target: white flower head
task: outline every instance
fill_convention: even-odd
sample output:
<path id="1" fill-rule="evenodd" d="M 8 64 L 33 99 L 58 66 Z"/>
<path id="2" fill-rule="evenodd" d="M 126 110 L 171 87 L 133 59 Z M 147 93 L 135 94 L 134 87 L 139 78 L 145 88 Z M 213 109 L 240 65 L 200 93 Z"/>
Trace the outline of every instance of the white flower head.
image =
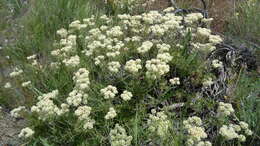
<path id="1" fill-rule="evenodd" d="M 125 69 L 126 70 L 131 73 L 137 73 L 141 68 L 142 70 L 141 61 L 140 59 L 135 59 L 137 60 L 130 60 L 126 62 Z"/>
<path id="2" fill-rule="evenodd" d="M 4 86 L 4 88 L 8 89 L 12 87 L 11 83 L 9 82 L 7 82 Z"/>
<path id="3" fill-rule="evenodd" d="M 27 127 L 23 129 L 22 129 L 19 135 L 17 136 L 20 138 L 27 138 L 31 137 L 34 133 L 34 132 L 31 128 Z"/>
<path id="4" fill-rule="evenodd" d="M 172 85 L 180 85 L 180 79 L 178 77 L 174 77 L 174 78 L 169 80 Z"/>
<path id="5" fill-rule="evenodd" d="M 142 54 L 147 52 L 152 48 L 153 44 L 153 43 L 149 41 L 144 41 L 146 42 L 143 42 L 141 47 L 137 48 L 137 52 Z"/>
<path id="6" fill-rule="evenodd" d="M 133 97 L 132 93 L 126 90 L 119 96 L 125 101 L 131 100 L 132 96 Z"/>
<path id="7" fill-rule="evenodd" d="M 28 82 L 23 82 L 22 85 L 22 87 L 26 87 L 30 85 L 31 83 L 31 81 L 26 81 Z"/>
<path id="8" fill-rule="evenodd" d="M 223 68 L 223 63 L 220 61 L 216 59 L 212 61 L 212 66 L 215 68 Z"/>
<path id="9" fill-rule="evenodd" d="M 128 136 L 125 129 L 123 127 L 118 124 L 116 124 L 114 129 L 111 130 L 109 134 L 111 146 L 130 146 L 131 144 L 132 138 L 133 140 L 132 136 Z"/>
<path id="10" fill-rule="evenodd" d="M 108 67 L 109 71 L 113 72 L 114 73 L 120 72 L 119 71 L 120 67 L 121 67 L 120 63 L 116 61 L 113 61 L 108 63 Z"/>
<path id="11" fill-rule="evenodd" d="M 110 107 L 108 112 L 105 116 L 106 121 L 107 120 L 115 118 L 117 115 L 117 114 L 114 108 L 112 107 Z"/>
<path id="12" fill-rule="evenodd" d="M 118 93 L 117 88 L 111 85 L 108 85 L 107 87 L 100 90 L 101 94 L 103 95 L 105 99 L 111 99 L 109 98 L 113 99 L 116 95 Z"/>

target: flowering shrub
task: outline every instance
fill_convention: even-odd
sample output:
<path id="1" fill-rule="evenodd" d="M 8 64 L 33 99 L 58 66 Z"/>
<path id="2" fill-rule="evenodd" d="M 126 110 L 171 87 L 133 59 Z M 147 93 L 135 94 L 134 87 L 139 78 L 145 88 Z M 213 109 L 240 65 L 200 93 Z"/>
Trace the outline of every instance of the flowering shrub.
<path id="1" fill-rule="evenodd" d="M 39 94 L 36 101 L 28 113 L 32 123 L 31 129 L 22 130 L 20 136 L 32 142 L 33 138 L 44 137 L 51 143 L 58 145 L 110 145 L 114 146 L 133 145 L 142 145 L 150 143 L 161 145 L 169 143 L 183 145 L 183 141 L 189 145 L 211 145 L 211 141 L 219 137 L 229 140 L 236 139 L 246 140 L 244 135 L 234 134 L 235 130 L 226 125 L 235 121 L 235 112 L 231 104 L 225 104 L 223 97 L 218 99 L 209 97 L 204 91 L 211 88 L 218 76 L 218 70 L 225 68 L 220 60 L 209 61 L 204 58 L 210 52 L 216 49 L 216 45 L 222 43 L 222 37 L 212 34 L 211 29 L 205 28 L 211 20 L 205 18 L 199 13 L 194 13 L 182 16 L 178 16 L 171 12 L 174 8 L 168 8 L 162 12 L 154 11 L 137 15 L 122 14 L 114 17 L 102 16 L 95 21 L 94 17 L 73 21 L 67 29 L 62 28 L 56 32 L 61 37 L 55 44 L 53 49 L 50 53 L 53 58 L 49 64 L 35 65 L 29 64 L 41 73 L 33 72 L 37 76 L 43 76 L 47 77 L 45 72 L 49 72 L 48 77 L 52 80 L 59 82 L 47 88 L 44 94 L 31 85 L 37 81 L 23 82 L 24 86 Z M 16 69 L 10 76 L 15 77 L 23 74 L 22 70 Z M 245 133 L 250 133 L 249 128 L 244 124 Z M 34 55 L 27 58 L 35 61 Z M 16 112 L 21 109 L 12 111 L 18 116 Z M 220 127 L 219 131 L 213 130 Z"/>

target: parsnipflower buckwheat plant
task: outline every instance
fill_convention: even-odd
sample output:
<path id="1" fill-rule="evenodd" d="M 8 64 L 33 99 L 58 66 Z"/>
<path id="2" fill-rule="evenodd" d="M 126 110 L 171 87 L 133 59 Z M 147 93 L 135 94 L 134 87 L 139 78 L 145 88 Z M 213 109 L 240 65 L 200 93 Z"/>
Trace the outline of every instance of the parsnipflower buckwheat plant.
<path id="1" fill-rule="evenodd" d="M 34 139 L 43 137 L 57 145 L 110 145 L 114 146 L 145 145 L 152 143 L 156 145 L 165 145 L 169 144 L 210 146 L 216 138 L 223 137 L 227 140 L 236 139 L 244 142 L 245 137 L 229 126 L 233 121 L 226 117 L 235 118 L 235 111 L 230 103 L 224 103 L 224 98 L 211 98 L 205 95 L 203 88 L 210 88 L 218 77 L 218 71 L 211 72 L 212 67 L 221 68 L 225 66 L 218 60 L 208 61 L 204 55 L 216 49 L 216 45 L 222 43 L 222 38 L 212 33 L 210 29 L 205 27 L 212 20 L 199 13 L 194 13 L 181 16 L 171 12 L 175 8 L 169 8 L 163 12 L 153 11 L 137 15 L 121 14 L 114 16 L 105 15 L 95 18 L 95 16 L 81 20 L 75 20 L 69 25 L 68 29 L 62 28 L 57 31 L 60 39 L 55 42 L 54 49 L 50 52 L 51 62 L 43 65 L 38 76 L 45 75 L 48 71 L 48 78 L 42 82 L 50 83 L 40 86 L 34 81 L 21 83 L 32 90 L 36 98 L 33 106 L 27 111 L 32 120 L 31 129 L 22 130 L 21 136 L 26 137 L 28 141 L 33 143 Z M 247 125 L 241 122 L 241 127 L 248 135 L 252 134 Z M 23 74 L 22 70 L 16 69 L 10 76 L 15 77 Z M 35 54 L 26 58 L 30 60 L 35 60 Z M 18 118 L 18 110 L 13 110 L 14 116 Z"/>

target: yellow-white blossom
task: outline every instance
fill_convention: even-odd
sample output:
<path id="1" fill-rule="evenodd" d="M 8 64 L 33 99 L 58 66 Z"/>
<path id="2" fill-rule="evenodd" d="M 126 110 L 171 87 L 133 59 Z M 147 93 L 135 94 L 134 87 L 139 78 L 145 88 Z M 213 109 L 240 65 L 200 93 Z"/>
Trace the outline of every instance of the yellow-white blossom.
<path id="1" fill-rule="evenodd" d="M 20 75 L 24 72 L 23 71 L 22 69 L 15 68 L 14 71 L 9 74 L 10 77 L 15 77 Z"/>
<path id="2" fill-rule="evenodd" d="M 110 107 L 108 112 L 105 116 L 105 118 L 106 120 L 115 118 L 117 115 L 117 114 L 114 108 L 112 107 Z"/>
<path id="3" fill-rule="evenodd" d="M 174 77 L 174 78 L 169 80 L 172 85 L 180 85 L 180 79 L 178 77 Z"/>
<path id="4" fill-rule="evenodd" d="M 108 85 L 107 87 L 100 90 L 101 94 L 103 95 L 105 99 L 107 99 L 111 98 L 111 99 L 115 97 L 118 92 L 116 87 L 112 86 L 113 85 Z"/>
<path id="5" fill-rule="evenodd" d="M 203 85 L 204 87 L 208 87 L 212 85 L 214 83 L 211 77 L 207 78 L 207 79 L 203 81 Z"/>
<path id="6" fill-rule="evenodd" d="M 131 73 L 137 73 L 141 68 L 142 70 L 141 61 L 140 59 L 135 59 L 137 60 L 130 60 L 126 62 L 125 69 L 126 70 Z"/>
<path id="7" fill-rule="evenodd" d="M 219 134 L 223 136 L 225 139 L 230 140 L 237 138 L 238 138 L 239 134 L 238 136 L 238 133 L 236 133 L 235 129 L 231 126 L 224 125 L 220 128 L 219 133 Z"/>
<path id="8" fill-rule="evenodd" d="M 184 20 L 187 24 L 191 24 L 195 22 L 199 22 L 197 21 L 203 18 L 203 15 L 200 13 L 189 13 L 191 14 L 186 15 L 184 19 Z"/>
<path id="9" fill-rule="evenodd" d="M 30 85 L 31 83 L 31 81 L 26 81 L 28 82 L 23 82 L 22 85 L 22 87 L 26 87 Z"/>
<path id="10" fill-rule="evenodd" d="M 164 62 L 167 63 L 171 61 L 173 57 L 168 53 L 166 51 L 165 53 L 161 53 L 157 54 L 157 57 L 155 58 L 159 59 Z"/>
<path id="11" fill-rule="evenodd" d="M 118 124 L 116 124 L 114 129 L 111 130 L 109 134 L 109 135 L 111 146 L 130 146 L 131 144 L 132 138 L 133 140 L 132 136 L 128 136 L 125 129 L 121 126 Z"/>
<path id="12" fill-rule="evenodd" d="M 148 130 L 153 133 L 156 134 L 162 138 L 166 136 L 168 133 L 171 126 L 170 124 L 171 124 L 169 120 L 168 119 L 167 115 L 162 111 L 163 112 L 156 112 L 155 108 L 154 110 L 153 108 L 150 115 L 149 113 L 149 117 L 147 121 L 148 126 Z"/>
<path id="13" fill-rule="evenodd" d="M 163 75 L 169 72 L 170 68 L 169 65 L 168 65 L 164 62 L 158 59 L 153 59 L 146 61 L 146 65 L 145 66 L 147 70 L 146 75 L 150 78 L 155 79 L 162 76 Z"/>
<path id="14" fill-rule="evenodd" d="M 10 115 L 15 118 L 21 118 L 21 117 L 20 113 L 25 110 L 25 106 L 20 106 L 14 109 L 10 112 Z"/>
<path id="15" fill-rule="evenodd" d="M 234 111 L 234 110 L 231 104 L 229 103 L 227 103 L 219 102 L 219 105 L 217 111 L 218 116 L 221 116 L 225 117 L 230 115 L 235 112 Z"/>
<path id="16" fill-rule="evenodd" d="M 78 90 L 74 90 L 70 92 L 69 95 L 66 100 L 69 105 L 73 106 L 77 106 L 81 104 L 84 96 L 85 96 L 84 93 L 83 93 Z"/>
<path id="17" fill-rule="evenodd" d="M 95 120 L 91 119 L 90 116 L 91 110 L 92 108 L 88 106 L 80 106 L 76 109 L 75 114 L 79 119 L 82 122 L 84 122 L 83 128 L 86 129 L 92 129 L 95 123 Z"/>
<path id="18" fill-rule="evenodd" d="M 109 71 L 113 72 L 114 73 L 120 72 L 119 71 L 120 67 L 121 67 L 120 63 L 116 61 L 113 61 L 108 63 L 108 67 Z"/>
<path id="19" fill-rule="evenodd" d="M 66 29 L 62 28 L 58 30 L 57 32 L 58 36 L 59 34 L 61 38 L 66 38 L 68 33 Z"/>
<path id="20" fill-rule="evenodd" d="M 96 66 L 97 65 L 101 64 L 101 63 L 105 58 L 105 56 L 101 55 L 99 56 L 97 56 L 94 60 L 96 61 L 94 62 Z"/>
<path id="21" fill-rule="evenodd" d="M 215 58 L 212 62 L 212 66 L 215 68 L 222 68 L 223 67 L 223 63 L 220 61 L 216 59 Z"/>
<path id="22" fill-rule="evenodd" d="M 146 41 L 142 43 L 141 47 L 137 48 L 137 52 L 142 54 L 147 52 L 152 48 L 153 44 L 153 43 L 149 41 Z"/>
<path id="23" fill-rule="evenodd" d="M 223 40 L 219 35 L 210 35 L 209 38 L 209 42 L 215 45 L 220 43 L 224 41 Z"/>
<path id="24" fill-rule="evenodd" d="M 68 59 L 63 60 L 63 62 L 66 66 L 71 67 L 75 67 L 79 65 L 80 61 L 80 59 L 78 55 L 74 56 L 73 56 Z"/>
<path id="25" fill-rule="evenodd" d="M 124 101 L 132 100 L 130 99 L 133 97 L 132 93 L 126 90 L 124 91 L 123 92 L 120 96 Z"/>
<path id="26" fill-rule="evenodd" d="M 19 134 L 18 137 L 21 138 L 28 138 L 32 136 L 33 136 L 34 132 L 31 128 L 27 127 L 25 128 L 23 128 Z"/>
<path id="27" fill-rule="evenodd" d="M 202 121 L 199 117 L 195 116 L 192 117 L 187 118 L 189 119 L 183 121 L 183 123 L 184 127 L 188 134 L 188 140 L 185 142 L 189 145 L 195 145 L 197 142 L 197 144 L 203 141 L 201 140 L 207 138 L 207 133 L 205 131 L 204 127 L 202 127 Z"/>
<path id="28" fill-rule="evenodd" d="M 73 79 L 76 85 L 75 84 L 75 88 L 76 88 L 83 91 L 84 90 L 89 88 L 90 81 L 89 78 L 89 72 L 88 70 L 84 68 L 80 68 L 79 70 L 78 68 L 78 71 L 74 73 L 74 75 Z"/>
<path id="29" fill-rule="evenodd" d="M 7 82 L 4 86 L 4 88 L 8 89 L 12 87 L 10 82 Z"/>

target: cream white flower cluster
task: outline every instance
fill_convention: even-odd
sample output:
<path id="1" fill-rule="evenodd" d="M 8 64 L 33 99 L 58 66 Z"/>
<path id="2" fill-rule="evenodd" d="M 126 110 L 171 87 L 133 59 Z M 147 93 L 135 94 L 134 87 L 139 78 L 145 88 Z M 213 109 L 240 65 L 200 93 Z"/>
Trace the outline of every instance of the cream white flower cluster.
<path id="1" fill-rule="evenodd" d="M 91 119 L 89 116 L 91 112 L 91 110 L 92 108 L 88 106 L 80 106 L 76 109 L 75 114 L 77 117 L 78 115 L 79 120 L 84 122 L 83 128 L 86 129 L 92 129 L 95 123 L 95 120 Z"/>
<path id="2" fill-rule="evenodd" d="M 22 83 L 22 87 L 28 87 L 31 83 L 31 81 L 27 81 Z"/>
<path id="3" fill-rule="evenodd" d="M 89 88 L 90 83 L 89 76 L 89 72 L 88 70 L 84 68 L 80 68 L 79 70 L 78 68 L 78 71 L 74 73 L 74 75 L 73 79 L 76 85 L 75 86 L 76 89 L 84 91 L 85 90 Z"/>
<path id="4" fill-rule="evenodd" d="M 16 77 L 22 74 L 23 72 L 23 70 L 22 69 L 14 68 L 13 73 L 12 71 L 9 75 L 11 78 Z"/>
<path id="5" fill-rule="evenodd" d="M 66 66 L 71 67 L 75 67 L 79 65 L 80 61 L 80 59 L 78 55 L 74 55 L 76 56 L 73 56 L 67 59 L 65 59 L 62 61 Z"/>
<path id="6" fill-rule="evenodd" d="M 210 35 L 209 38 L 209 42 L 215 45 L 221 43 L 223 40 L 220 36 L 216 35 Z"/>
<path id="7" fill-rule="evenodd" d="M 235 111 L 230 103 L 227 103 L 219 102 L 219 105 L 217 111 L 217 115 L 221 117 L 225 117 L 229 116 L 235 112 Z"/>
<path id="8" fill-rule="evenodd" d="M 187 15 L 184 19 L 184 20 L 187 24 L 192 25 L 195 23 L 196 23 L 203 18 L 203 15 L 200 13 L 191 13 Z"/>
<path id="9" fill-rule="evenodd" d="M 174 78 L 169 80 L 169 82 L 173 85 L 180 85 L 180 79 L 178 77 L 174 77 Z"/>
<path id="10" fill-rule="evenodd" d="M 124 101 L 132 100 L 130 99 L 133 97 L 132 93 L 126 90 L 124 91 L 123 92 L 120 96 Z"/>
<path id="11" fill-rule="evenodd" d="M 88 93 L 87 95 L 86 90 L 89 89 L 90 82 L 89 77 L 89 71 L 87 69 L 83 68 L 79 68 L 78 71 L 75 72 L 73 78 L 73 80 L 75 83 L 74 89 L 69 93 L 69 95 L 66 100 L 69 105 L 72 106 L 78 106 L 83 103 L 83 104 L 87 104 Z"/>
<path id="12" fill-rule="evenodd" d="M 141 47 L 137 48 L 137 52 L 141 54 L 143 54 L 147 52 L 153 47 L 153 43 L 149 41 L 146 41 L 142 43 Z"/>
<path id="13" fill-rule="evenodd" d="M 161 53 L 157 54 L 157 59 L 158 59 L 166 63 L 170 62 L 172 59 L 172 57 L 169 53 L 165 52 L 166 53 Z"/>
<path id="14" fill-rule="evenodd" d="M 141 63 L 141 59 L 138 59 L 134 60 L 130 60 L 126 62 L 125 69 L 127 71 L 134 74 L 137 73 L 138 73 L 139 70 L 142 69 Z"/>
<path id="15" fill-rule="evenodd" d="M 184 128 L 185 128 L 188 134 L 188 138 L 186 142 L 187 144 L 191 146 L 200 144 L 203 145 L 211 146 L 211 143 L 207 141 L 201 141 L 206 138 L 207 138 L 207 135 L 204 128 L 202 126 L 202 121 L 199 117 L 195 116 L 191 117 L 187 118 L 189 119 L 183 121 Z"/>
<path id="16" fill-rule="evenodd" d="M 187 33 L 187 31 L 191 32 L 193 37 L 193 41 L 191 44 L 195 50 L 199 50 L 209 52 L 207 51 L 212 51 L 216 49 L 215 45 L 219 44 L 223 41 L 221 37 L 218 35 L 214 35 L 212 34 L 210 29 L 206 28 L 199 27 L 195 28 L 197 27 L 193 27 L 199 24 L 197 23 L 203 22 L 207 25 L 212 19 L 203 18 L 203 15 L 200 13 L 190 13 L 192 14 L 188 14 L 184 19 L 185 23 L 189 26 L 186 31 Z"/>
<path id="17" fill-rule="evenodd" d="M 161 44 L 157 44 L 156 46 L 158 49 L 158 53 L 162 53 L 167 52 L 170 50 L 171 46 L 168 44 L 165 43 Z"/>
<path id="18" fill-rule="evenodd" d="M 156 58 L 166 63 L 167 63 L 171 61 L 173 57 L 170 55 L 169 51 L 171 47 L 169 44 L 168 44 L 162 43 L 164 44 L 157 44 L 158 52 L 158 53 Z"/>
<path id="19" fill-rule="evenodd" d="M 114 129 L 111 130 L 109 134 L 111 146 L 130 146 L 131 144 L 132 138 L 133 140 L 132 136 L 128 136 L 125 129 L 123 127 L 118 124 L 116 124 Z"/>
<path id="20" fill-rule="evenodd" d="M 205 88 L 206 86 L 206 88 L 210 86 L 214 83 L 211 77 L 210 77 L 206 79 L 204 79 L 203 83 L 202 83 Z"/>
<path id="21" fill-rule="evenodd" d="M 230 140 L 237 139 L 242 142 L 244 142 L 246 140 L 246 136 L 244 136 L 247 135 L 252 135 L 252 131 L 248 128 L 248 124 L 242 121 L 238 123 L 240 124 L 238 125 L 234 124 L 224 125 L 220 128 L 219 133 L 222 136 L 227 140 Z M 244 135 L 240 133 L 245 132 L 243 133 L 246 135 Z"/>
<path id="22" fill-rule="evenodd" d="M 12 87 L 11 83 L 9 82 L 7 82 L 4 86 L 4 88 L 8 89 Z"/>
<path id="23" fill-rule="evenodd" d="M 241 128 L 242 129 L 243 129 L 246 135 L 252 135 L 253 133 L 249 128 L 248 124 L 246 122 L 240 121 L 239 124 Z"/>
<path id="24" fill-rule="evenodd" d="M 38 96 L 38 100 L 45 99 L 45 98 L 49 99 L 53 99 L 57 98 L 58 94 L 59 96 L 59 91 L 58 90 L 54 90 L 50 92 L 42 95 L 40 96 Z"/>
<path id="25" fill-rule="evenodd" d="M 108 112 L 105 116 L 106 121 L 107 120 L 115 118 L 117 115 L 116 110 L 112 107 L 110 107 Z"/>
<path id="26" fill-rule="evenodd" d="M 87 90 L 88 90 L 90 86 L 89 71 L 85 68 L 79 68 L 78 71 L 75 72 L 73 78 L 73 80 L 75 83 L 74 89 L 69 93 L 69 95 L 66 100 L 68 105 L 64 104 L 64 105 L 69 106 L 76 107 L 76 109 L 73 113 L 77 116 L 80 123 L 83 123 L 83 128 L 86 129 L 92 129 L 95 123 L 95 119 L 91 119 L 90 115 L 92 108 L 86 105 L 88 102 L 88 97 Z"/>
<path id="27" fill-rule="evenodd" d="M 31 64 L 32 66 L 42 68 L 42 66 L 37 60 L 37 55 L 35 54 L 32 55 L 27 57 L 27 60 L 33 62 Z"/>
<path id="28" fill-rule="evenodd" d="M 73 21 L 69 26 L 70 30 L 70 31 L 74 31 L 82 29 L 87 27 L 87 24 L 80 24 L 82 23 L 78 20 Z"/>
<path id="29" fill-rule="evenodd" d="M 93 56 L 94 60 L 96 63 L 94 64 L 100 64 L 102 60 L 106 59 L 105 58 L 105 55 L 110 58 L 116 57 L 116 56 L 120 55 L 120 51 L 124 46 L 125 45 L 121 39 L 123 39 L 121 35 L 125 34 L 121 31 L 121 27 L 119 26 L 109 27 L 108 29 L 108 26 L 100 26 L 102 27 L 90 29 L 88 33 L 89 33 L 88 36 L 85 37 L 85 41 L 87 42 L 87 47 L 86 49 L 82 51 L 86 56 Z M 104 57 L 100 58 L 99 56 L 104 56 Z M 98 56 L 94 56 L 94 54 L 98 55 Z"/>
<path id="30" fill-rule="evenodd" d="M 55 104 L 54 103 L 52 99 L 53 99 L 57 98 L 58 94 L 58 90 L 52 90 L 54 91 L 41 95 L 43 96 L 39 96 L 38 99 L 39 100 L 35 105 L 31 107 L 31 112 L 34 112 L 38 114 L 38 118 L 41 120 L 46 120 L 50 118 L 52 118 L 58 115 L 62 115 L 65 111 L 62 109 L 61 109 Z"/>
<path id="31" fill-rule="evenodd" d="M 155 108 L 154 110 L 153 108 L 151 111 L 151 114 L 149 114 L 149 117 L 147 121 L 148 129 L 150 132 L 159 136 L 162 138 L 164 138 L 169 132 L 169 130 L 171 126 L 170 120 L 169 122 L 167 115 L 162 111 L 163 112 L 156 112 Z"/>
<path id="32" fill-rule="evenodd" d="M 147 76 L 148 77 L 154 79 L 160 78 L 160 77 L 169 72 L 170 68 L 171 67 L 164 62 L 158 59 L 152 59 L 147 61 L 146 60 L 146 64 L 145 66 L 147 70 L 146 74 Z"/>
<path id="33" fill-rule="evenodd" d="M 18 136 L 20 138 L 28 138 L 33 136 L 34 132 L 31 128 L 27 127 L 25 128 L 23 128 Z"/>
<path id="34" fill-rule="evenodd" d="M 51 54 L 55 57 L 59 58 L 66 66 L 74 68 L 74 67 L 78 66 L 80 62 L 80 58 L 77 54 L 76 50 L 77 46 L 77 35 L 72 34 L 77 30 L 81 30 L 87 28 L 87 26 L 92 26 L 93 24 L 88 20 L 93 20 L 92 16 L 91 18 L 85 19 L 82 21 L 85 23 L 82 23 L 78 20 L 73 21 L 69 26 L 69 30 L 67 30 L 63 28 L 57 31 L 57 34 L 60 35 L 61 38 L 58 46 L 61 48 L 52 51 Z"/>
<path id="35" fill-rule="evenodd" d="M 79 90 L 73 89 L 75 90 L 72 90 L 69 94 L 69 95 L 66 100 L 67 102 L 70 106 L 74 106 L 76 107 L 80 105 L 81 103 L 85 103 L 86 104 L 87 102 L 88 94 L 85 93 Z"/>
<path id="36" fill-rule="evenodd" d="M 14 109 L 10 112 L 11 116 L 15 118 L 21 118 L 21 117 L 20 113 L 26 109 L 25 106 L 20 106 Z"/>
<path id="37" fill-rule="evenodd" d="M 215 68 L 222 68 L 223 67 L 223 63 L 220 61 L 216 59 L 212 61 L 212 66 Z"/>
<path id="38" fill-rule="evenodd" d="M 116 95 L 118 93 L 117 88 L 111 85 L 108 85 L 107 87 L 100 90 L 101 94 L 103 95 L 105 99 L 113 99 Z"/>
<path id="39" fill-rule="evenodd" d="M 160 13 L 156 11 L 151 11 L 151 12 L 133 16 L 126 14 L 118 15 L 119 21 L 119 25 L 115 26 L 109 25 L 112 19 L 104 15 L 99 18 L 107 25 L 87 25 L 89 29 L 85 36 L 81 36 L 80 38 L 86 38 L 83 40 L 86 45 L 85 49 L 82 51 L 88 58 L 92 59 L 95 65 L 107 65 L 108 70 L 114 74 L 120 71 L 122 62 L 113 59 L 121 54 L 134 53 L 143 54 L 149 51 L 153 48 L 157 49 L 158 51 L 156 58 L 148 60 L 135 59 L 136 63 L 132 60 L 126 63 L 125 69 L 131 73 L 136 73 L 141 67 L 140 61 L 146 62 L 147 70 L 147 75 L 153 78 L 158 78 L 167 73 L 170 67 L 166 64 L 171 61 L 172 57 L 169 51 L 171 47 L 164 39 L 157 38 L 158 35 L 164 38 L 178 36 L 185 33 L 186 28 L 182 24 L 183 17 L 165 11 L 165 13 Z M 81 59 L 76 54 L 76 40 L 79 36 L 74 35 L 72 30 L 67 32 L 63 28 L 59 34 L 63 37 L 60 41 L 61 49 L 55 50 L 51 53 L 62 58 L 64 64 L 70 66 L 74 67 L 78 65 Z M 201 45 L 214 47 L 215 42 L 208 42 L 210 40 L 214 40 L 214 36 L 211 35 L 211 31 L 209 31 L 205 28 L 200 28 L 196 29 L 198 23 L 203 19 L 201 14 L 197 13 L 188 15 L 184 18 L 187 23 L 192 23 L 191 27 L 195 27 L 192 32 L 196 37 L 196 34 L 208 37 L 206 43 L 202 42 L 199 40 L 194 39 L 194 45 L 201 49 Z M 71 24 L 75 29 L 80 30 L 86 26 L 80 28 L 80 21 L 76 21 Z M 128 48 L 128 44 L 132 43 L 133 48 Z M 152 47 L 156 45 L 156 48 Z"/>
<path id="40" fill-rule="evenodd" d="M 115 61 L 110 62 L 108 63 L 108 67 L 109 71 L 114 72 L 112 73 L 117 73 L 119 70 L 121 66 L 119 62 Z"/>
<path id="41" fill-rule="evenodd" d="M 197 30 L 197 37 L 200 37 L 201 39 L 208 38 L 211 34 L 211 30 L 210 29 L 198 27 Z"/>
<path id="42" fill-rule="evenodd" d="M 58 30 L 57 29 L 57 34 L 62 38 L 66 38 L 68 34 L 67 30 L 63 28 L 62 28 Z"/>
<path id="43" fill-rule="evenodd" d="M 223 41 L 221 37 L 217 35 L 213 35 L 212 36 L 211 31 L 210 29 L 198 27 L 196 32 L 195 33 L 192 29 L 191 32 L 192 30 L 192 35 L 195 36 L 194 41 L 196 40 L 198 42 L 193 42 L 192 45 L 195 49 L 205 51 L 212 51 L 216 49 L 215 45 L 219 44 Z"/>
<path id="44" fill-rule="evenodd" d="M 105 58 L 105 56 L 101 55 L 99 56 L 98 56 L 94 59 L 95 61 L 95 65 L 97 65 L 101 64 L 101 63 Z"/>

